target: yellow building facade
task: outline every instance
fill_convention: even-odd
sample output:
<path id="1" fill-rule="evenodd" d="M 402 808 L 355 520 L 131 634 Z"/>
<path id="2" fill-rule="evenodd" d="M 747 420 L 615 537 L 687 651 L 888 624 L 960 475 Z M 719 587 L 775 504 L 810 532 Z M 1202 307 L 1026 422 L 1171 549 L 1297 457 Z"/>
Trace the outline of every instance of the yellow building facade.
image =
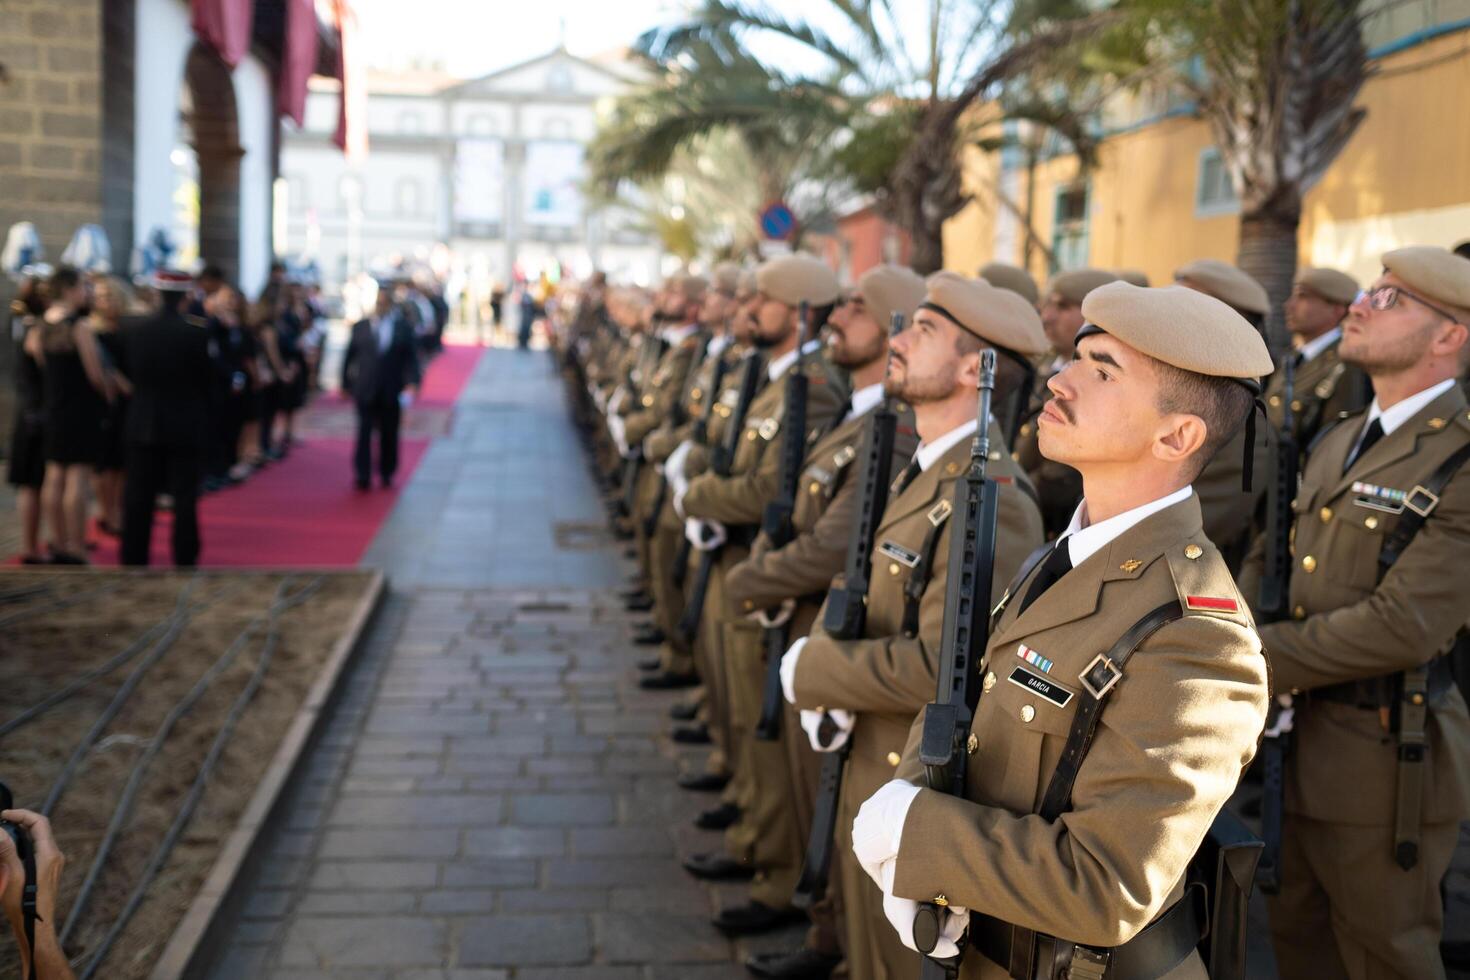
<path id="1" fill-rule="evenodd" d="M 1102 143 L 1097 166 L 1084 176 L 1072 155 L 1041 159 L 1028 196 L 1027 168 L 1018 153 L 967 151 L 964 174 L 972 202 L 945 225 L 945 265 L 968 275 L 992 259 L 1027 265 L 1037 281 L 1045 281 L 1054 269 L 1084 266 L 1139 269 L 1156 284 L 1170 281 L 1175 267 L 1198 257 L 1235 261 L 1239 211 L 1206 123 L 1184 108 L 1120 127 Z M 1299 263 L 1336 267 L 1367 281 L 1377 274 L 1380 253 L 1405 244 L 1454 245 L 1470 236 L 1470 0 L 1423 0 L 1396 9 L 1396 17 L 1374 23 L 1368 37 L 1376 68 L 1357 98 L 1367 116 L 1323 179 L 1305 198 L 1299 237 Z M 1026 263 L 1027 235 L 1022 217 L 1030 196 L 1034 242 Z"/>

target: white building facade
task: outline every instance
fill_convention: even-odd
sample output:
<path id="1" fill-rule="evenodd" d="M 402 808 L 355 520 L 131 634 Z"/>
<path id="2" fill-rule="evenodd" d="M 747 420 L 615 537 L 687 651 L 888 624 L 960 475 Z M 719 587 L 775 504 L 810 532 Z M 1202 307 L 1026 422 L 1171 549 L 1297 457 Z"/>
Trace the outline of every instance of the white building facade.
<path id="1" fill-rule="evenodd" d="M 599 109 L 634 82 L 629 68 L 586 60 L 561 50 L 475 80 L 457 81 L 423 72 L 371 76 L 368 95 L 369 153 L 361 168 L 351 169 L 330 140 L 336 126 L 338 99 L 334 82 L 324 81 L 309 96 L 306 123 L 300 133 L 287 128 L 282 145 L 285 241 L 278 244 L 283 255 L 316 263 L 329 290 L 361 270 L 374 271 L 407 260 L 425 263 L 475 294 L 487 294 L 491 284 L 536 278 L 543 273 L 583 276 L 598 268 L 621 280 L 650 281 L 656 276 L 661 252 L 654 238 L 590 210 L 584 197 L 586 145 L 595 132 Z"/>

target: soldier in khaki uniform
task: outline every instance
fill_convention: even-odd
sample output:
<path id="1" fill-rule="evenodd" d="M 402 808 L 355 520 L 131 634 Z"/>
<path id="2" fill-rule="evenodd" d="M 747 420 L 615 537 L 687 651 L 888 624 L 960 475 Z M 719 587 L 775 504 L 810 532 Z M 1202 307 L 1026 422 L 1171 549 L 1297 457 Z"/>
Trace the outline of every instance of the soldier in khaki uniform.
<path id="1" fill-rule="evenodd" d="M 724 591 L 725 576 L 749 554 L 767 501 L 775 497 L 779 476 L 780 436 L 785 418 L 786 373 L 798 368 L 798 306 L 808 303 L 813 330 L 820 328 L 840 292 L 833 272 L 816 257 L 800 253 L 767 261 L 756 272 L 757 295 L 747 307 L 754 346 L 764 354 L 765 385 L 750 404 L 728 477 L 706 472 L 691 479 L 686 490 L 675 493 L 675 508 L 689 521 L 685 532 L 697 550 L 723 541 L 705 599 L 695 657 L 706 686 L 709 735 L 722 750 L 735 778 L 726 791 L 737 805 L 748 805 L 751 765 L 747 753 L 759 712 L 762 677 L 760 627 L 742 617 L 729 619 Z M 727 854 L 696 854 L 685 860 L 685 867 L 698 876 L 712 879 L 760 876 L 762 901 L 776 907 L 788 901 L 796 870 L 779 866 L 790 849 L 769 835 L 758 837 L 743 827 L 726 837 Z M 804 364 L 810 383 L 806 417 L 807 434 L 821 433 L 846 410 L 847 385 L 820 353 L 820 342 L 811 340 Z M 794 835 L 794 825 L 788 819 L 785 833 Z"/>
<path id="2" fill-rule="evenodd" d="M 1075 469 L 1042 456 L 1037 446 L 1036 420 L 1050 394 L 1046 383 L 1070 363 L 1074 349 L 1074 338 L 1083 325 L 1081 303 L 1089 291 L 1119 278 L 1111 272 L 1095 269 L 1080 269 L 1060 273 L 1048 283 L 1040 310 L 1043 327 L 1054 356 L 1038 373 L 1031 396 L 1025 406 L 1012 454 L 1029 475 L 1038 492 L 1047 538 L 1055 537 L 1065 528 L 1081 496 L 1081 478 Z"/>
<path id="3" fill-rule="evenodd" d="M 802 710 L 805 726 L 826 712 L 843 732 L 818 751 L 833 751 L 851 738 L 850 755 L 842 781 L 835 856 L 847 935 L 849 975 L 866 980 L 895 980 L 914 976 L 915 959 L 881 923 L 881 894 L 853 862 L 848 831 L 860 803 L 892 776 L 914 715 L 933 697 L 943 613 L 953 486 L 967 465 L 972 438 L 977 427 L 975 394 L 980 352 L 990 346 L 1001 352 L 996 391 L 1002 399 L 1026 376 L 1018 361 L 1044 351 L 1045 340 L 1037 312 L 1013 293 L 942 271 L 929 278 L 927 294 L 910 328 L 894 340 L 889 390 L 912 405 L 921 442 L 913 461 L 897 478 L 875 538 L 864 639 L 838 641 L 822 630 L 820 614 L 808 639 L 795 642 L 782 660 L 786 699 Z M 1009 456 L 999 426 L 989 421 L 993 474 L 1000 484 L 996 579 L 998 590 L 1043 539 L 1040 514 L 1025 474 Z"/>
<path id="4" fill-rule="evenodd" d="M 1297 444 L 1304 452 L 1320 430 L 1343 414 L 1363 410 L 1372 396 L 1371 387 L 1361 369 L 1342 361 L 1339 355 L 1342 323 L 1359 290 L 1357 282 L 1340 271 L 1323 268 L 1302 268 L 1296 276 L 1292 293 L 1285 305 L 1285 317 L 1294 348 L 1288 356 L 1294 359 L 1292 400 L 1293 432 Z M 1267 415 L 1273 430 L 1280 431 L 1286 408 L 1284 401 L 1285 369 L 1277 369 L 1266 390 Z"/>
<path id="5" fill-rule="evenodd" d="M 1272 666 L 1274 690 L 1293 693 L 1292 750 L 1287 758 L 1281 894 L 1270 903 L 1271 926 L 1282 977 L 1443 978 L 1438 946 L 1442 928 L 1440 884 L 1449 864 L 1461 821 L 1470 816 L 1470 718 L 1443 656 L 1464 628 L 1470 596 L 1461 570 L 1470 547 L 1470 470 L 1461 466 L 1438 491 L 1425 492 L 1437 470 L 1470 443 L 1470 410 L 1456 380 L 1470 355 L 1470 261 L 1439 248 L 1410 247 L 1383 255 L 1384 274 L 1351 306 L 1340 345 L 1341 358 L 1366 370 L 1377 394 L 1366 414 L 1349 418 L 1325 433 L 1305 465 L 1295 505 L 1295 564 L 1289 587 L 1294 619 L 1262 626 L 1261 637 Z M 1379 561 L 1400 522 L 1427 510 L 1427 519 L 1385 574 Z M 1400 745 L 1426 744 L 1423 762 L 1400 762 Z M 1254 595 L 1259 546 L 1243 574 L 1242 589 Z M 1423 694 L 1415 700 L 1415 669 L 1430 664 Z M 1404 842 L 1417 842 L 1417 856 L 1398 851 Z"/>
<path id="6" fill-rule="evenodd" d="M 1225 557 L 1228 566 L 1234 571 L 1238 570 L 1250 543 L 1251 535 L 1264 495 L 1270 461 L 1270 435 L 1258 434 L 1251 448 L 1246 445 L 1246 429 L 1241 429 L 1232 444 L 1221 448 L 1193 482 L 1203 510 L 1205 533 Z M 1265 289 L 1246 273 L 1234 266 L 1218 260 L 1200 259 L 1180 267 L 1174 274 L 1177 283 L 1207 294 L 1229 305 L 1259 332 L 1263 329 L 1270 302 Z M 1244 466 L 1248 448 L 1251 453 L 1252 478 L 1250 487 L 1245 489 Z"/>
<path id="7" fill-rule="evenodd" d="M 1082 305 L 1089 325 L 1078 338 L 1078 359 L 1051 381 L 1052 398 L 1040 418 L 1042 452 L 1081 471 L 1086 492 L 1065 535 L 1008 589 L 981 664 L 983 683 L 967 747 L 972 754 L 962 797 L 925 789 L 916 750 L 923 717 L 916 721 L 899 775 L 865 802 L 852 828 L 854 852 L 866 872 L 884 888 L 884 914 L 909 948 L 918 901 L 948 906 L 936 955 L 954 955 L 954 940 L 969 929 L 961 977 L 1002 980 L 1011 964 L 1033 963 L 1017 976 L 1102 976 L 1102 957 L 1160 964 L 1158 969 L 1123 976 L 1205 977 L 1195 946 L 1204 930 L 1193 901 L 1183 900 L 1185 868 L 1253 755 L 1267 710 L 1267 669 L 1249 614 L 1219 553 L 1203 533 L 1200 504 L 1189 482 L 1244 423 L 1271 361 L 1264 342 L 1250 325 L 1219 301 L 1179 287 L 1144 289 L 1118 281 L 1092 291 Z M 1069 734 L 1077 716 L 1102 701 L 1090 744 Z M 1142 641 L 1118 642 L 1163 608 L 1169 612 Z M 920 965 L 910 951 L 910 977 Z"/>
<path id="8" fill-rule="evenodd" d="M 807 635 L 832 579 L 842 571 L 858 513 L 860 455 L 871 414 L 883 400 L 882 384 L 887 360 L 889 322 L 896 312 L 907 322 L 925 294 L 924 281 L 909 269 L 885 264 L 869 270 L 829 318 L 829 358 L 835 367 L 849 372 L 853 390 L 847 413 L 807 449 L 792 521 L 794 538 L 779 550 L 762 534 L 748 558 L 732 569 L 725 584 L 730 617 L 785 617 L 788 640 Z M 751 744 L 751 805 L 739 818 L 759 837 L 772 836 L 793 847 L 780 865 L 799 870 L 810 831 L 820 758 L 810 750 L 795 711 L 787 707 L 777 742 L 755 740 Z M 813 923 L 803 947 L 793 953 L 758 954 L 747 963 L 757 976 L 789 978 L 826 975 L 841 957 L 834 902 L 824 899 L 808 912 Z M 775 909 L 754 895 L 747 906 L 723 909 L 715 922 L 728 932 L 756 932 L 785 920 L 793 877 L 780 882 L 789 890 Z M 911 413 L 903 408 L 894 439 L 894 473 L 908 464 L 918 440 Z M 775 833 L 789 821 L 794 835 Z"/>

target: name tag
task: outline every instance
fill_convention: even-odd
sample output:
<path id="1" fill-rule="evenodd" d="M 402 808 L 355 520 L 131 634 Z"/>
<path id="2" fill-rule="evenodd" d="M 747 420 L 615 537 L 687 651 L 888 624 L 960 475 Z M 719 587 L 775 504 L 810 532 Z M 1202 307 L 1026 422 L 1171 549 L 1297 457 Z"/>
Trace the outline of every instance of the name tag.
<path id="1" fill-rule="evenodd" d="M 907 567 L 912 568 L 916 567 L 921 557 L 920 554 L 890 541 L 884 541 L 879 546 L 880 553 Z"/>
<path id="2" fill-rule="evenodd" d="M 1009 682 L 1040 696 L 1061 708 L 1066 706 L 1073 697 L 1074 693 L 1046 677 L 1040 676 L 1021 666 L 1016 665 L 1008 678 Z"/>

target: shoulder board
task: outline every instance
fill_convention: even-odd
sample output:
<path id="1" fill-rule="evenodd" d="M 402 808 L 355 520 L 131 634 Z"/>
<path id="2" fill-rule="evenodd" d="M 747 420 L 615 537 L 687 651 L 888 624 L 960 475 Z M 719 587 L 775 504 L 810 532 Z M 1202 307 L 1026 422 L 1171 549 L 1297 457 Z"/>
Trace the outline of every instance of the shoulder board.
<path id="1" fill-rule="evenodd" d="M 1249 623 L 1250 617 L 1248 606 L 1238 590 L 1218 550 L 1207 542 L 1183 542 L 1172 545 L 1165 554 L 1181 606 L 1187 615 L 1203 615 Z"/>

